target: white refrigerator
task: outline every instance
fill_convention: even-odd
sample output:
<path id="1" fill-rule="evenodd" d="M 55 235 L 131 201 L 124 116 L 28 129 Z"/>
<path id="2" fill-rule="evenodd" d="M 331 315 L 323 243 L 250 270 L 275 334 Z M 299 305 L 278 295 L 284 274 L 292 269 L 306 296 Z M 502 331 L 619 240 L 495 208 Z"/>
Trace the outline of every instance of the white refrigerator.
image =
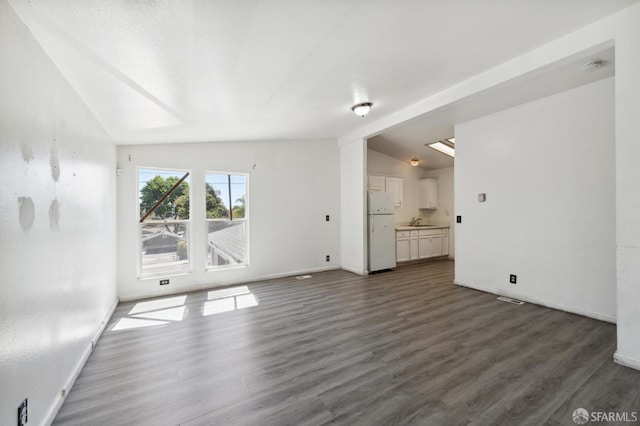
<path id="1" fill-rule="evenodd" d="M 394 194 L 385 192 L 375 191 L 368 191 L 368 256 L 369 272 L 373 272 L 392 268 L 396 267 L 396 247 L 394 211 Z"/>

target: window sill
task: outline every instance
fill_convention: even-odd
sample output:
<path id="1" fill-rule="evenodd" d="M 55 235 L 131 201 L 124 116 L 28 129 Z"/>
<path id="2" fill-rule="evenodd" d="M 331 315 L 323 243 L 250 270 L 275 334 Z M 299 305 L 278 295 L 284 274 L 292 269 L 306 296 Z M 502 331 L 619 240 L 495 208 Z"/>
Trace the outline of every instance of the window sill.
<path id="1" fill-rule="evenodd" d="M 242 264 L 244 265 L 239 265 L 227 266 L 212 268 L 207 268 L 206 267 L 205 272 L 214 272 L 238 269 L 246 268 L 250 265 L 246 264 Z"/>

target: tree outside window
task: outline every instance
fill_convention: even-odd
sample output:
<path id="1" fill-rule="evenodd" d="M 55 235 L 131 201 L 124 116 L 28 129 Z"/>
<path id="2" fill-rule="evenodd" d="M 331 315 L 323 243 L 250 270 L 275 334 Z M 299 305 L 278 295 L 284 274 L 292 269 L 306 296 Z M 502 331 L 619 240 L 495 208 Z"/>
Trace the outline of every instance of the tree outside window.
<path id="1" fill-rule="evenodd" d="M 168 275 L 189 272 L 189 233 L 190 207 L 190 178 L 187 171 L 140 168 L 138 172 L 139 204 L 139 220 L 141 244 L 141 255 L 139 261 L 139 273 L 140 277 L 151 276 Z"/>

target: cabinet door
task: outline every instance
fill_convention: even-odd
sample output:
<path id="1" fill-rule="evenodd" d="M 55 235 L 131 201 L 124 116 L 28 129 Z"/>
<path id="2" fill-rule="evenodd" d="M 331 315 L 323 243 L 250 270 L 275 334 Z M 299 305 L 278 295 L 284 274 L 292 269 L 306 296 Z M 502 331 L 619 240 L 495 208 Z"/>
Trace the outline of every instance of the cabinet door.
<path id="1" fill-rule="evenodd" d="M 407 261 L 410 260 L 410 238 L 406 237 L 407 238 L 396 238 L 396 258 L 397 262 Z"/>
<path id="2" fill-rule="evenodd" d="M 419 238 L 417 237 L 411 237 L 410 240 L 410 259 L 413 260 L 418 259 L 419 250 L 418 248 L 419 242 Z"/>
<path id="3" fill-rule="evenodd" d="M 442 237 L 442 255 L 448 255 L 449 253 L 449 235 L 447 234 L 443 234 Z"/>
<path id="4" fill-rule="evenodd" d="M 377 191 L 382 191 L 382 192 L 386 191 L 385 187 L 386 183 L 386 179 L 384 176 L 372 175 L 368 175 L 368 184 L 367 186 L 368 190 Z"/>
<path id="5" fill-rule="evenodd" d="M 430 179 L 423 179 L 419 181 L 419 198 L 419 208 L 424 209 L 436 209 L 438 205 L 438 184 L 436 180 Z"/>
<path id="6" fill-rule="evenodd" d="M 420 238 L 419 236 L 418 251 L 418 257 L 421 259 L 425 258 L 430 257 L 431 247 L 431 237 L 427 236 L 421 236 Z"/>
<path id="7" fill-rule="evenodd" d="M 390 192 L 394 194 L 394 207 L 402 207 L 403 203 L 403 182 L 402 178 L 390 177 L 386 177 L 386 192 Z"/>
<path id="8" fill-rule="evenodd" d="M 443 236 L 440 235 L 436 236 L 432 236 L 431 239 L 431 256 L 441 256 L 442 254 L 442 237 Z"/>

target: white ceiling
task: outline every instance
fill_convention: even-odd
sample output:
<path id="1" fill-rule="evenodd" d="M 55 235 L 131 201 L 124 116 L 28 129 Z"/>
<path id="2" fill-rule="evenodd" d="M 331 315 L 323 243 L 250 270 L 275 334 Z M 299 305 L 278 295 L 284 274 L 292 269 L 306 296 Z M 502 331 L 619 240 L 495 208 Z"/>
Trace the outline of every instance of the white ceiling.
<path id="1" fill-rule="evenodd" d="M 428 170 L 450 167 L 454 166 L 454 159 L 430 148 L 425 145 L 446 138 L 455 137 L 454 126 L 458 124 L 511 107 L 606 78 L 615 75 L 615 59 L 613 46 L 600 49 L 595 48 L 572 56 L 538 70 L 533 75 L 523 75 L 504 84 L 449 105 L 445 108 L 418 117 L 368 139 L 368 147 L 374 150 L 407 162 L 414 158 L 419 158 L 421 168 Z M 585 71 L 582 66 L 593 61 L 601 62 L 601 67 L 590 71 Z"/>
<path id="2" fill-rule="evenodd" d="M 55 1 L 9 0 L 55 63 L 118 144 L 199 141 L 334 138 L 360 128 L 368 120 L 378 119 L 639 1 L 635 0 L 365 0 L 170 0 L 59 0 Z M 350 105 L 367 100 L 375 103 L 372 112 L 363 119 L 350 112 Z"/>

